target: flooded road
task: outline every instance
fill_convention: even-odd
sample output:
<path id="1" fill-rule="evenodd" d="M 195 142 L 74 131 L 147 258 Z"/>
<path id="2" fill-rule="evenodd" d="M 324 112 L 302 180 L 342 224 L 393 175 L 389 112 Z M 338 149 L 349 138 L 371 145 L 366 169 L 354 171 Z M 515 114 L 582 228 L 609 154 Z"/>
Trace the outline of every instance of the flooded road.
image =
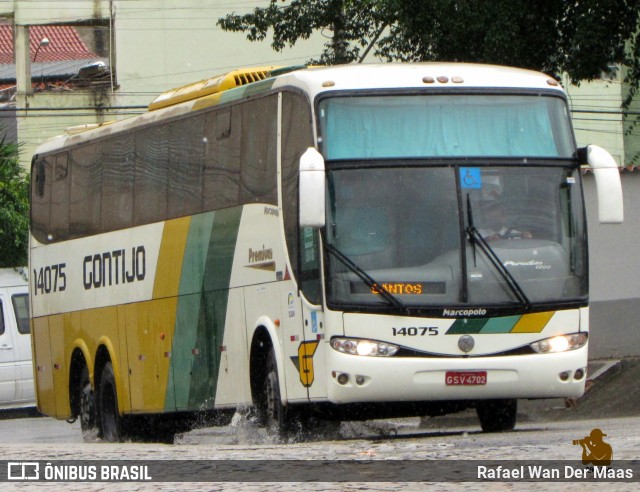
<path id="1" fill-rule="evenodd" d="M 97 463 L 113 460 L 147 461 L 157 464 L 160 459 L 165 467 L 180 466 L 183 472 L 191 473 L 185 482 L 72 483 L 11 483 L 11 488 L 19 490 L 58 490 L 62 484 L 67 491 L 94 490 L 126 491 L 135 490 L 339 490 L 344 491 L 367 490 L 424 490 L 425 483 L 413 481 L 401 472 L 409 463 L 428 463 L 436 470 L 444 464 L 459 467 L 466 462 L 470 464 L 503 460 L 506 466 L 514 460 L 549 460 L 552 464 L 581 459 L 581 449 L 572 442 L 584 438 L 596 427 L 603 430 L 617 460 L 640 460 L 640 417 L 559 422 L 532 422 L 519 424 L 514 432 L 494 434 L 481 433 L 478 424 L 470 420 L 456 427 L 443 427 L 436 422 L 430 426 L 421 425 L 419 418 L 359 423 L 342 423 L 338 439 L 311 439 L 307 441 L 281 444 L 273 442 L 264 431 L 251 422 L 238 418 L 233 425 L 223 428 L 203 428 L 178 436 L 175 444 L 83 442 L 78 421 L 70 424 L 45 417 L 0 420 L 0 437 L 4 460 L 60 461 L 87 460 Z M 263 467 L 285 460 L 300 468 L 274 482 L 273 478 L 262 482 L 259 472 L 242 482 L 201 482 L 204 463 L 234 463 L 255 463 Z M 534 490 L 544 486 L 544 490 L 602 490 L 603 484 L 582 481 L 533 483 L 504 481 L 487 483 L 477 481 L 454 484 L 436 480 L 435 490 Z M 338 463 L 370 462 L 380 460 L 380 470 L 387 474 L 392 473 L 394 464 L 399 465 L 392 481 L 344 482 L 337 482 Z M 301 478 L 302 466 L 322 464 L 319 481 L 307 482 Z M 606 484 L 606 490 L 627 491 L 633 484 L 612 482 Z M 456 474 L 449 478 L 456 481 Z"/>

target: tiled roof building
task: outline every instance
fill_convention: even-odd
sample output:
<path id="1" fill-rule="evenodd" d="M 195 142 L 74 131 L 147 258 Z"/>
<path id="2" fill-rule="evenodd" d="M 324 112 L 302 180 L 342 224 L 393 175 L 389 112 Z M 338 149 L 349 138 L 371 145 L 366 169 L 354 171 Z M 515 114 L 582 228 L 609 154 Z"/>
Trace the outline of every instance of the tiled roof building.
<path id="1" fill-rule="evenodd" d="M 65 85 L 68 80 L 78 74 L 80 69 L 95 62 L 104 62 L 105 60 L 89 49 L 73 26 L 63 25 L 36 25 L 29 28 L 30 44 L 31 74 L 38 79 L 33 83 L 37 90 L 42 90 L 49 86 L 56 86 Z M 16 67 L 14 57 L 14 39 L 13 27 L 8 24 L 0 24 L 0 90 L 10 90 L 16 86 Z M 100 65 L 97 75 L 102 75 L 106 70 L 102 69 L 107 65 Z M 41 45 L 42 40 L 46 38 L 48 43 Z"/>
<path id="2" fill-rule="evenodd" d="M 30 27 L 30 51 L 32 63 L 37 50 L 37 57 L 36 62 L 50 62 L 93 59 L 99 56 L 90 51 L 80 37 L 76 29 L 71 26 L 38 25 Z M 14 64 L 13 35 L 13 29 L 11 25 L 0 25 L 0 64 Z M 43 38 L 49 39 L 49 45 L 38 48 L 40 43 Z"/>

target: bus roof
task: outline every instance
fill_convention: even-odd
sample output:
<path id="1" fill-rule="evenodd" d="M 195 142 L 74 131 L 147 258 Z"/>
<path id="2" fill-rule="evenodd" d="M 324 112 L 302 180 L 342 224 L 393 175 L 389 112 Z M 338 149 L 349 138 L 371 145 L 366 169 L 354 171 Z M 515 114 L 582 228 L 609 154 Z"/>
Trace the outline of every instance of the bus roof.
<path id="1" fill-rule="evenodd" d="M 64 147 L 132 128 L 211 106 L 239 99 L 251 94 L 257 94 L 284 87 L 296 87 L 306 92 L 312 101 L 321 92 L 348 90 L 403 89 L 427 89 L 446 90 L 466 88 L 524 89 L 555 90 L 562 93 L 562 88 L 556 80 L 542 73 L 521 69 L 490 65 L 455 63 L 429 63 L 416 63 L 357 64 L 322 67 L 307 67 L 303 66 L 281 67 L 274 66 L 242 69 L 236 70 L 162 93 L 149 105 L 149 111 L 141 115 L 109 124 L 87 125 L 86 129 L 75 127 L 62 136 L 55 137 L 38 147 L 36 154 L 44 154 Z"/>
<path id="2" fill-rule="evenodd" d="M 295 85 L 305 89 L 312 97 L 323 91 L 336 90 L 407 88 L 435 88 L 439 89 L 460 88 L 480 88 L 549 89 L 563 90 L 556 80 L 542 73 L 528 70 L 491 65 L 454 63 L 388 63 L 386 64 L 358 64 L 339 66 L 309 68 L 305 70 L 295 71 L 279 76 L 273 87 L 284 85 Z"/>

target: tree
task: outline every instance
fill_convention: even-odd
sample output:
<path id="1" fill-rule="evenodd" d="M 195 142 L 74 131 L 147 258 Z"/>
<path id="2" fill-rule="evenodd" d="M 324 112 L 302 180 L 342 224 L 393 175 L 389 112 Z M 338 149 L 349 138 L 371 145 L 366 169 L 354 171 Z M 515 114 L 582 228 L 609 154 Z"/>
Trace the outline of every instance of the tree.
<path id="1" fill-rule="evenodd" d="M 251 13 L 244 15 L 231 14 L 218 20 L 218 24 L 225 30 L 235 32 L 245 32 L 250 41 L 264 41 L 269 32 L 273 32 L 272 48 L 276 51 L 281 51 L 287 46 L 294 46 L 299 39 L 308 39 L 314 32 L 331 33 L 320 58 L 309 60 L 310 64 L 335 64 L 362 61 L 383 33 L 394 13 L 388 9 L 388 2 L 376 0 L 294 0 L 290 1 L 278 0 L 269 0 L 269 6 L 262 8 L 257 8 Z"/>
<path id="2" fill-rule="evenodd" d="M 308 39 L 314 31 L 332 34 L 319 60 L 309 61 L 330 64 L 362 61 L 369 52 L 386 61 L 453 61 L 503 64 L 542 71 L 557 77 L 566 72 L 574 83 L 596 78 L 614 62 L 627 66 L 626 79 L 630 89 L 626 107 L 639 89 L 640 77 L 640 0 L 508 0 L 497 2 L 486 0 L 269 0 L 269 5 L 244 15 L 229 14 L 217 22 L 224 30 L 247 33 L 249 41 L 262 41 L 272 32 L 272 47 L 278 52 L 302 39 Z"/>
<path id="3" fill-rule="evenodd" d="M 25 170 L 20 166 L 18 158 L 19 150 L 19 144 L 6 142 L 6 135 L 0 142 L 0 267 L 8 267 L 23 266 L 27 264 L 29 220 L 29 177 Z"/>

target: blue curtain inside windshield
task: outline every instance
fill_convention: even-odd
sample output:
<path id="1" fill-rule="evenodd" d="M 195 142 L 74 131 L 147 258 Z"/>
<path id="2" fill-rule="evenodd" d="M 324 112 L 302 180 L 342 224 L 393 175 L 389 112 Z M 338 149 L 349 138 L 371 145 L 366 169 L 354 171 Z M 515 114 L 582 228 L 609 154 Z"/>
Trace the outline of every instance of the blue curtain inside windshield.
<path id="1" fill-rule="evenodd" d="M 569 157 L 572 153 L 570 133 L 564 102 L 558 98 L 533 96 L 446 95 L 442 96 L 404 96 L 338 97 L 321 101 L 320 110 L 324 152 L 327 159 L 381 158 L 398 157 L 516 156 L 537 157 Z"/>

